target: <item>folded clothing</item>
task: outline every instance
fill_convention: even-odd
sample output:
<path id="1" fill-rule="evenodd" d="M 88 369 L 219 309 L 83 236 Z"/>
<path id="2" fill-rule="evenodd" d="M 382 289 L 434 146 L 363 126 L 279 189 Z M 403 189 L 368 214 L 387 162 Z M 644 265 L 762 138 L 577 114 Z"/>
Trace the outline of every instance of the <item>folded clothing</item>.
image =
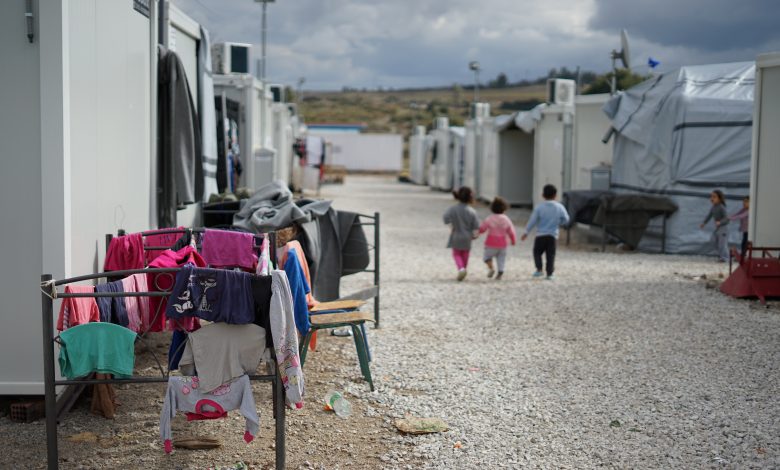
<path id="1" fill-rule="evenodd" d="M 112 374 L 119 378 L 127 378 L 133 375 L 134 359 L 134 344 L 137 334 L 128 329 L 111 323 L 94 322 L 72 327 L 62 332 L 59 337 L 63 345 L 60 349 L 59 360 L 60 368 L 63 375 L 70 379 L 86 376 L 92 372 Z"/>
<path id="2" fill-rule="evenodd" d="M 255 317 L 251 284 L 251 275 L 246 273 L 214 269 L 198 268 L 191 265 L 185 265 L 177 274 L 165 313 L 168 318 L 177 319 L 190 316 L 194 316 L 212 322 L 221 322 L 233 324 L 243 324 L 252 323 Z"/>
<path id="3" fill-rule="evenodd" d="M 248 270 L 254 270 L 258 262 L 258 258 L 255 253 L 254 242 L 255 236 L 249 233 L 224 230 L 217 230 L 207 229 L 203 235 L 201 252 L 204 259 L 210 267 L 237 267 Z"/>
<path id="4" fill-rule="evenodd" d="M 98 306 L 94 297 L 80 297 L 78 298 L 63 298 L 57 322 L 57 330 L 62 331 L 74 326 L 92 322 L 98 322 L 101 320 Z M 94 293 L 96 289 L 92 286 L 68 285 L 63 292 L 68 293 Z"/>

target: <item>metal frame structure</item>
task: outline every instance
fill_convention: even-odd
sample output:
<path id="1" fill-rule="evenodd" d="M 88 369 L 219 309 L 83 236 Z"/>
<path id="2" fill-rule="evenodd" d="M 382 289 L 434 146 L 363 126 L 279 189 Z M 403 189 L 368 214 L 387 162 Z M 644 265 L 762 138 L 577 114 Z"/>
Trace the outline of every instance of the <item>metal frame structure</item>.
<path id="1" fill-rule="evenodd" d="M 135 376 L 125 379 L 96 379 L 89 377 L 85 378 L 57 380 L 55 373 L 55 364 L 54 343 L 59 342 L 59 336 L 52 336 L 54 331 L 54 316 L 53 301 L 57 298 L 92 297 L 167 297 L 171 291 L 67 293 L 57 291 L 57 287 L 77 282 L 108 278 L 123 277 L 136 274 L 165 274 L 172 276 L 182 268 L 146 268 L 139 269 L 104 272 L 56 280 L 49 274 L 41 275 L 42 305 L 42 333 L 43 343 L 47 465 L 49 470 L 58 469 L 59 459 L 57 436 L 58 416 L 56 390 L 56 386 L 109 384 L 154 383 L 167 383 L 170 375 L 170 370 L 164 369 L 155 355 L 160 371 L 160 376 Z M 275 423 L 275 468 L 280 470 L 285 468 L 286 453 L 285 436 L 285 405 L 284 390 L 281 378 L 278 373 L 278 368 L 274 367 L 274 374 L 250 375 L 250 380 L 271 382 L 272 386 L 273 412 Z M 156 234 L 169 233 L 199 232 L 204 229 L 171 229 L 148 232 Z M 145 247 L 154 250 L 164 250 L 168 247 Z M 139 334 L 137 340 L 145 341 L 143 335 Z M 271 241 L 274 242 L 275 234 L 270 233 Z M 275 251 L 275 243 L 271 243 L 271 249 Z M 106 235 L 107 242 L 111 240 L 111 235 Z"/>

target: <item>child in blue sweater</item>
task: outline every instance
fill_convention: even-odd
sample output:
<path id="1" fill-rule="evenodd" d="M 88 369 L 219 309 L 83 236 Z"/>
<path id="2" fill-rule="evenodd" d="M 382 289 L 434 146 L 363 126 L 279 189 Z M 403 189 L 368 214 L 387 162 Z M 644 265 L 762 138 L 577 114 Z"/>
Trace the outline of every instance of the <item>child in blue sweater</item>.
<path id="1" fill-rule="evenodd" d="M 534 208 L 521 239 L 526 240 L 530 231 L 536 227 L 536 237 L 534 241 L 533 254 L 536 270 L 532 277 L 543 277 L 542 254 L 546 256 L 546 280 L 552 280 L 553 276 L 559 226 L 567 224 L 569 220 L 569 216 L 563 205 L 556 201 L 557 190 L 555 186 L 549 184 L 544 186 L 542 195 L 545 200 Z"/>

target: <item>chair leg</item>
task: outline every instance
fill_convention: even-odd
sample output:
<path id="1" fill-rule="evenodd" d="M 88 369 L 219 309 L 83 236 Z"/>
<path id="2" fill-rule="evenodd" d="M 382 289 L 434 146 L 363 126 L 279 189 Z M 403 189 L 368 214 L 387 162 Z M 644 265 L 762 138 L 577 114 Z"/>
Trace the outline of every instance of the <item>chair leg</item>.
<path id="1" fill-rule="evenodd" d="M 374 387 L 368 362 L 368 359 L 365 348 L 365 341 L 358 325 L 353 324 L 351 326 L 353 333 L 354 340 L 357 350 L 360 367 L 365 380 L 369 383 L 370 390 L 374 392 Z"/>
<path id="2" fill-rule="evenodd" d="M 360 323 L 360 327 L 364 342 L 366 352 L 368 361 L 369 363 L 372 362 L 372 354 L 369 345 L 368 340 L 365 323 Z"/>
<path id="3" fill-rule="evenodd" d="M 310 329 L 305 336 L 302 342 L 299 346 L 299 350 L 300 364 L 301 368 L 303 368 L 305 361 L 308 349 L 309 344 L 314 330 Z"/>

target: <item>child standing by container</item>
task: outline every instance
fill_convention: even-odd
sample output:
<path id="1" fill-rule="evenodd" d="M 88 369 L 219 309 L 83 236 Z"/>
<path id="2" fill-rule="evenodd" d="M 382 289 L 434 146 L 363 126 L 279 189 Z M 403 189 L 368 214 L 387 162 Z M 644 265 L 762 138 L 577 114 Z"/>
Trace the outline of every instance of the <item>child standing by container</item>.
<path id="1" fill-rule="evenodd" d="M 479 228 L 479 234 L 487 232 L 485 243 L 483 259 L 489 269 L 488 274 L 488 278 L 492 278 L 495 273 L 494 257 L 497 263 L 498 272 L 496 276 L 496 280 L 500 280 L 504 274 L 508 240 L 512 245 L 516 245 L 516 233 L 513 225 L 510 219 L 504 214 L 508 207 L 507 201 L 500 197 L 496 197 L 492 202 L 490 208 L 493 214 L 487 217 L 482 223 Z"/>
<path id="2" fill-rule="evenodd" d="M 569 220 L 569 216 L 564 206 L 555 200 L 558 191 L 555 186 L 549 184 L 544 186 L 542 195 L 545 200 L 534 208 L 521 239 L 526 240 L 530 231 L 536 227 L 536 237 L 534 241 L 533 254 L 536 270 L 532 276 L 537 277 L 543 276 L 542 253 L 546 258 L 546 280 L 552 280 L 553 276 L 559 226 L 567 224 Z"/>
<path id="3" fill-rule="evenodd" d="M 474 201 L 473 191 L 468 187 L 462 187 L 452 193 L 458 202 L 446 210 L 443 216 L 444 223 L 451 225 L 451 231 L 447 247 L 452 249 L 452 252 L 458 272 L 456 280 L 461 281 L 467 276 L 467 269 L 472 240 L 476 237 L 480 224 L 475 210 L 470 206 Z"/>
<path id="4" fill-rule="evenodd" d="M 739 230 L 742 234 L 741 245 L 741 258 L 744 258 L 746 253 L 748 238 L 748 227 L 749 207 L 750 199 L 747 195 L 743 200 L 743 207 L 737 212 L 728 217 L 729 220 L 739 220 Z"/>
<path id="5" fill-rule="evenodd" d="M 728 228 L 729 220 L 727 216 L 725 197 L 722 191 L 718 190 L 713 190 L 710 196 L 711 207 L 707 216 L 699 226 L 703 229 L 710 219 L 714 219 L 715 229 L 714 234 L 720 263 L 728 261 L 729 257 L 728 244 Z"/>

